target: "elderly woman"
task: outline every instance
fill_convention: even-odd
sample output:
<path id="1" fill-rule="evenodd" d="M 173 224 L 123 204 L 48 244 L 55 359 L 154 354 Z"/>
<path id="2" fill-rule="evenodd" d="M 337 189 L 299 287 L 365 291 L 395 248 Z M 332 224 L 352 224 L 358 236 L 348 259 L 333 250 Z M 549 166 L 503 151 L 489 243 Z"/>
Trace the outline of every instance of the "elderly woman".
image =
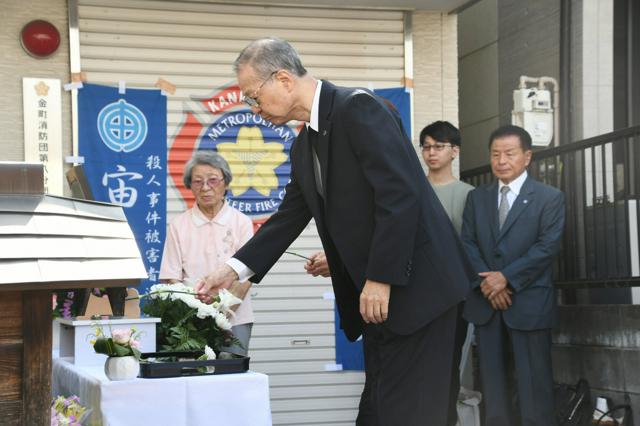
<path id="1" fill-rule="evenodd" d="M 187 284 L 194 285 L 198 279 L 219 267 L 237 251 L 253 234 L 252 222 L 248 217 L 225 203 L 225 195 L 232 178 L 230 167 L 224 158 L 217 153 L 209 151 L 197 151 L 185 166 L 183 180 L 186 188 L 191 189 L 196 201 L 193 207 L 175 218 L 170 223 L 160 270 L 160 279 L 169 283 L 183 281 Z M 251 283 L 237 283 L 232 288 L 232 292 L 243 300 L 232 320 L 232 331 L 243 347 L 234 346 L 225 350 L 240 354 L 246 354 L 248 347 L 253 321 L 253 315 L 250 296 L 248 292 Z"/>

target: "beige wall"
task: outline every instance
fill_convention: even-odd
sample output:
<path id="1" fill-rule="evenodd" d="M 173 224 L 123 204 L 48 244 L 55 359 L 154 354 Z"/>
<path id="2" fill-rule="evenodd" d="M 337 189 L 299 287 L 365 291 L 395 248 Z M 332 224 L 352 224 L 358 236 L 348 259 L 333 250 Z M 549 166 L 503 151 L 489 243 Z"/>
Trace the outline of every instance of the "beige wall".
<path id="1" fill-rule="evenodd" d="M 67 4 L 66 0 L 43 0 L 13 1 L 2 2 L 0 9 L 0 80 L 5 88 L 0 103 L 0 160 L 24 161 L 23 126 L 22 77 L 36 77 L 60 79 L 62 84 L 69 82 L 69 46 Z M 60 32 L 61 44 L 57 52 L 47 59 L 36 59 L 28 55 L 22 48 L 20 42 L 20 31 L 24 25 L 34 19 L 43 19 L 52 23 Z M 62 92 L 62 127 L 63 155 L 71 155 L 71 124 L 70 93 Z"/>
<path id="2" fill-rule="evenodd" d="M 413 29 L 414 95 L 414 143 L 417 147 L 420 130 L 429 123 L 438 120 L 447 120 L 458 127 L 458 100 L 457 19 L 456 15 L 450 15 L 434 12 L 423 12 L 419 11 L 413 13 L 412 25 Z M 454 167 L 456 175 L 458 167 L 456 162 Z"/>
<path id="3" fill-rule="evenodd" d="M 24 3 L 12 1 L 2 5 L 0 12 L 0 76 L 6 91 L 0 102 L 0 127 L 2 131 L 0 142 L 0 160 L 22 161 L 24 157 L 23 146 L 22 89 L 21 77 L 59 78 L 63 84 L 69 82 L 69 47 L 67 5 L 66 0 L 31 0 L 26 8 Z M 414 144 L 417 145 L 420 130 L 427 124 L 436 120 L 447 120 L 458 126 L 458 103 L 457 16 L 435 12 L 418 11 L 413 13 L 414 109 Z M 20 45 L 19 34 L 22 26 L 31 20 L 40 18 L 47 19 L 57 27 L 61 35 L 61 46 L 54 55 L 46 59 L 35 59 L 26 54 Z M 62 122 L 63 155 L 72 155 L 70 93 L 62 92 Z"/>

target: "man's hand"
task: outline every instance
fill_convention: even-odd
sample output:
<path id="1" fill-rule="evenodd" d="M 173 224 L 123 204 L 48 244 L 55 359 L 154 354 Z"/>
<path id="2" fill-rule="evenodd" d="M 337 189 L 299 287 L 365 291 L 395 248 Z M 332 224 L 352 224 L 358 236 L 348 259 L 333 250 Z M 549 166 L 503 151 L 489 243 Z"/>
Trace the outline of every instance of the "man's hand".
<path id="1" fill-rule="evenodd" d="M 508 283 L 506 277 L 499 271 L 480 272 L 478 275 L 484 278 L 480 286 L 482 292 L 484 296 L 491 304 L 494 310 L 506 310 L 511 306 L 512 302 L 511 298 L 512 292 L 507 286 Z"/>
<path id="2" fill-rule="evenodd" d="M 482 272 L 478 274 L 480 276 L 484 278 L 480 286 L 482 292 L 485 297 L 490 300 L 499 292 L 507 287 L 507 280 L 504 276 L 500 271 L 491 271 L 487 272 Z"/>
<path id="3" fill-rule="evenodd" d="M 377 324 L 386 321 L 388 314 L 388 309 L 390 294 L 390 285 L 383 283 L 370 280 L 367 280 L 360 295 L 360 312 L 362 317 L 366 323 L 373 323 Z"/>
<path id="4" fill-rule="evenodd" d="M 330 272 L 326 257 L 324 252 L 317 252 L 311 256 L 310 260 L 306 263 L 304 267 L 308 274 L 315 276 L 313 277 L 320 275 L 324 277 L 330 277 Z"/>
<path id="5" fill-rule="evenodd" d="M 210 304 L 213 302 L 213 297 L 215 297 L 220 289 L 225 289 L 230 287 L 233 282 L 238 280 L 238 275 L 229 265 L 225 264 L 210 274 L 200 279 L 195 288 L 196 294 L 198 299 L 205 303 Z"/>
<path id="6" fill-rule="evenodd" d="M 506 288 L 496 294 L 495 294 L 493 298 L 489 300 L 494 310 L 506 310 L 510 307 L 512 303 L 511 296 L 512 293 L 510 289 Z"/>

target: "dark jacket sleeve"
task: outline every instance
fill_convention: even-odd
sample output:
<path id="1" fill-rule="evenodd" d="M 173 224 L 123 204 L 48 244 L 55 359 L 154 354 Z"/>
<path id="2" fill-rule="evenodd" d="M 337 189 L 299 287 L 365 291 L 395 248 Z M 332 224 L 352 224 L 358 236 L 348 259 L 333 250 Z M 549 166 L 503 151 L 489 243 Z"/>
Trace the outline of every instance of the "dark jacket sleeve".
<path id="1" fill-rule="evenodd" d="M 249 280 L 257 284 L 271 268 L 285 251 L 298 236 L 309 222 L 312 216 L 304 199 L 293 173 L 290 181 L 286 187 L 286 193 L 283 200 L 276 213 L 271 216 L 258 230 L 254 237 L 249 240 L 233 257 L 241 261 L 255 273 Z"/>
<path id="2" fill-rule="evenodd" d="M 371 241 L 365 278 L 393 285 L 405 285 L 407 281 L 406 266 L 412 257 L 419 214 L 419 188 L 416 182 L 416 160 L 413 149 L 392 114 L 375 98 L 367 92 L 359 91 L 349 98 L 342 113 L 349 143 L 374 194 L 374 210 L 375 226 Z"/>
<path id="3" fill-rule="evenodd" d="M 477 273 L 489 271 L 490 270 L 483 259 L 479 244 L 476 226 L 477 222 L 475 215 L 476 211 L 474 204 L 473 195 L 477 189 L 468 193 L 463 214 L 463 222 L 461 236 L 464 248 L 476 274 L 471 283 L 472 290 L 478 288 L 484 278 L 478 276 Z"/>

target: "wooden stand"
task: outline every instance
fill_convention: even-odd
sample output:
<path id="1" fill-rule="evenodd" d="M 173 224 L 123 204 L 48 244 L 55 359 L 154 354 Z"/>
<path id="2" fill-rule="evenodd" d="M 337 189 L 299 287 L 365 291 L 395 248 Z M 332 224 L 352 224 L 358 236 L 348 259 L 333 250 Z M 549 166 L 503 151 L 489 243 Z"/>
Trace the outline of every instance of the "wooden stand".
<path id="1" fill-rule="evenodd" d="M 42 164 L 15 163 L 0 163 L 0 248 L 4 248 L 0 257 L 0 425 L 49 426 L 50 421 L 52 347 L 52 290 L 134 286 L 147 275 L 133 235 L 121 207 L 105 204 L 44 195 Z M 95 242 L 90 250 L 78 250 L 86 239 Z"/>
<path id="2" fill-rule="evenodd" d="M 2 424 L 44 425 L 51 423 L 48 408 L 50 404 L 51 358 L 51 290 L 41 291 L 24 291 L 2 292 L 0 298 L 0 360 L 0 413 L 2 413 Z"/>

